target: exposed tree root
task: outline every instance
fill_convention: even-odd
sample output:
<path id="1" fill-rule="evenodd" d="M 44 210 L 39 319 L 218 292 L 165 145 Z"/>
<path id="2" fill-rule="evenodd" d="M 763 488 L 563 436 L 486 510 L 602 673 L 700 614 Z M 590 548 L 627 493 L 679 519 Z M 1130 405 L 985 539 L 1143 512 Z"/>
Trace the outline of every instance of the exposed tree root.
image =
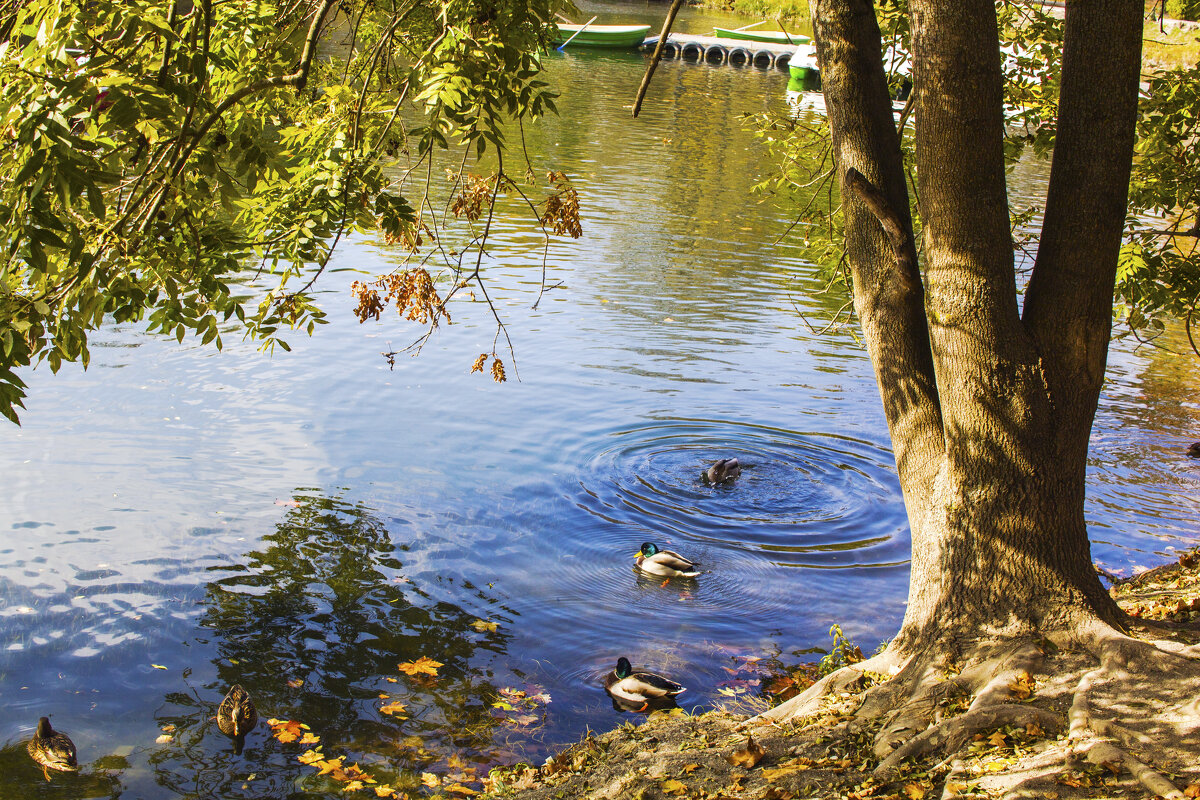
<path id="1" fill-rule="evenodd" d="M 1063 727 L 1060 716 L 1035 706 L 1008 703 L 982 707 L 968 712 L 960 716 L 950 718 L 930 727 L 894 750 L 876 766 L 875 774 L 885 778 L 893 776 L 903 761 L 920 757 L 930 753 L 956 752 L 971 740 L 975 734 L 1009 725 L 1024 727 L 1031 724 L 1038 725 L 1047 733 L 1056 733 Z"/>
<path id="2" fill-rule="evenodd" d="M 970 780 L 968 746 L 998 731 L 1032 732 L 1044 738 L 1070 730 L 1065 744 L 1047 743 L 1036 759 L 1029 755 L 1028 775 L 1005 789 L 1006 797 L 1038 797 L 1057 774 L 1072 776 L 1075 764 L 1101 765 L 1110 773 L 1126 773 L 1149 792 L 1164 798 L 1185 797 L 1169 775 L 1196 771 L 1195 748 L 1178 743 L 1200 738 L 1200 647 L 1176 641 L 1146 641 L 1129 636 L 1098 620 L 1043 639 L 987 640 L 974 643 L 958 662 L 946 651 L 904 659 L 888 652 L 835 672 L 799 696 L 753 721 L 777 723 L 832 714 L 847 718 L 840 729 L 874 733 L 875 778 L 888 782 L 903 774 L 906 762 L 940 760 L 933 770 L 950 769 L 941 794 L 947 800 L 965 793 Z M 892 676 L 863 690 L 861 680 L 867 672 Z"/>

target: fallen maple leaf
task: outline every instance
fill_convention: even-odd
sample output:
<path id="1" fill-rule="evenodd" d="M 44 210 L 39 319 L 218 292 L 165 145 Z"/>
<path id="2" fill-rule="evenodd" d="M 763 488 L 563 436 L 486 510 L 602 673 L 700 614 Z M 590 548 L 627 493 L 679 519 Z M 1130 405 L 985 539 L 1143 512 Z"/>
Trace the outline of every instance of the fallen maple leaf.
<path id="1" fill-rule="evenodd" d="M 735 751 L 726 758 L 732 766 L 740 766 L 748 769 L 754 766 L 762 759 L 765 754 L 765 750 L 748 735 L 746 746 L 742 749 Z"/>
<path id="2" fill-rule="evenodd" d="M 301 763 L 307 765 L 313 764 L 324 759 L 324 754 L 319 751 L 319 749 L 310 749 L 296 758 Z"/>
<path id="3" fill-rule="evenodd" d="M 276 738 L 283 743 L 289 743 L 298 740 L 304 733 L 308 726 L 304 725 L 298 721 L 294 720 L 287 720 L 269 719 L 268 724 L 272 729 Z"/>
<path id="4" fill-rule="evenodd" d="M 498 630 L 499 624 L 495 622 L 487 621 L 480 619 L 476 619 L 471 624 L 474 629 L 479 632 L 495 632 Z"/>
<path id="5" fill-rule="evenodd" d="M 1026 699 L 1033 695 L 1035 686 L 1035 681 L 1028 671 L 1023 671 L 1010 683 L 1008 687 L 1013 696 L 1022 700 Z"/>
<path id="6" fill-rule="evenodd" d="M 456 783 L 443 787 L 444 791 L 450 793 L 454 793 L 466 795 L 477 795 L 481 793 L 477 790 L 475 790 Z"/>
<path id="7" fill-rule="evenodd" d="M 912 782 L 914 783 L 909 783 L 904 786 L 904 795 L 911 800 L 922 800 L 925 796 L 926 792 L 926 788 L 923 784 Z"/>
<path id="8" fill-rule="evenodd" d="M 406 711 L 406 705 L 397 701 L 394 701 L 380 707 L 381 712 L 392 716 L 396 716 L 403 719 L 407 719 L 408 718 L 401 713 Z"/>
<path id="9" fill-rule="evenodd" d="M 319 743 L 320 737 L 314 734 L 310 731 L 306 731 L 299 741 L 299 744 L 307 745 Z"/>
<path id="10" fill-rule="evenodd" d="M 364 788 L 364 784 L 358 780 L 354 780 L 345 784 L 342 788 L 343 791 L 348 792 L 357 791 Z"/>
<path id="11" fill-rule="evenodd" d="M 374 787 L 376 795 L 379 797 L 394 797 L 397 793 L 394 788 L 387 784 L 383 784 Z"/>
<path id="12" fill-rule="evenodd" d="M 987 737 L 987 741 L 995 747 L 1001 747 L 1006 744 L 1007 738 L 1005 734 L 1001 731 L 997 730 Z"/>
<path id="13" fill-rule="evenodd" d="M 398 665 L 398 669 L 402 672 L 414 677 L 421 674 L 426 674 L 436 678 L 439 669 L 443 664 L 427 657 L 423 656 L 414 662 L 405 662 Z"/>
<path id="14" fill-rule="evenodd" d="M 421 773 L 421 780 L 422 784 L 429 788 L 438 788 L 441 784 L 441 780 L 436 774 L 425 772 Z"/>
<path id="15" fill-rule="evenodd" d="M 699 768 L 701 766 L 697 763 L 690 763 L 681 768 L 684 774 L 689 774 Z"/>
<path id="16" fill-rule="evenodd" d="M 311 764 L 319 769 L 319 774 L 327 774 L 337 772 L 341 772 L 345 756 L 339 756 L 335 758 L 324 760 Z"/>
<path id="17" fill-rule="evenodd" d="M 687 790 L 687 786 L 683 783 L 675 779 L 669 779 L 660 783 L 660 787 L 663 792 L 669 794 L 684 794 Z"/>
<path id="18" fill-rule="evenodd" d="M 296 678 L 298 679 L 291 679 L 287 681 L 287 685 L 291 688 L 299 688 L 303 686 L 305 680 Z"/>
<path id="19" fill-rule="evenodd" d="M 775 677 L 769 682 L 765 688 L 766 693 L 774 695 L 779 694 L 795 685 L 795 680 L 790 676 L 784 675 Z"/>

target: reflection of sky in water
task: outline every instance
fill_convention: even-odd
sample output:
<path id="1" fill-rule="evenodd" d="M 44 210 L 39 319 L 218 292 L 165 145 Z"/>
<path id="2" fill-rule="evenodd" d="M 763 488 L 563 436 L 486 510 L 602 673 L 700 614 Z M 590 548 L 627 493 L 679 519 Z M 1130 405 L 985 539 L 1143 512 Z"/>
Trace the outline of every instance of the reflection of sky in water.
<path id="1" fill-rule="evenodd" d="M 688 684 L 684 707 L 705 707 L 717 700 L 732 654 L 783 653 L 827 645 L 829 625 L 838 623 L 866 649 L 893 632 L 902 614 L 907 580 L 907 532 L 876 389 L 864 354 L 847 332 L 816 335 L 792 306 L 816 323 L 838 300 L 813 298 L 818 283 L 791 242 L 775 243 L 787 213 L 747 198 L 766 166 L 735 114 L 762 108 L 769 97 L 782 104 L 785 75 L 759 70 L 663 63 L 640 121 L 622 107 L 642 76 L 637 55 L 551 57 L 551 75 L 589 74 L 605 92 L 564 94 L 561 117 L 529 132 L 531 149 L 548 152 L 579 179 L 586 237 L 553 245 L 547 260 L 549 291 L 535 312 L 541 254 L 525 232 L 500 224 L 488 276 L 519 352 L 502 387 L 467 370 L 477 354 L 491 350 L 494 335 L 485 306 L 464 302 L 417 359 L 399 356 L 393 369 L 378 354 L 406 344 L 417 334 L 394 319 L 358 326 L 349 315 L 351 279 L 396 262 L 396 253 L 353 241 L 337 257 L 324 285 L 332 322 L 311 339 L 293 338 L 295 353 L 266 357 L 228 335 L 224 353 L 147 337 L 127 328 L 104 332 L 94 346 L 90 371 L 30 374 L 30 398 L 23 428 L 5 428 L 0 468 L 7 475 L 4 507 L 0 508 L 0 774 L 28 761 L 20 744 L 41 714 L 53 714 L 89 760 L 118 752 L 126 797 L 285 796 L 295 775 L 294 754 L 259 735 L 246 751 L 252 762 L 232 760 L 207 720 L 231 680 L 244 680 L 265 714 L 319 722 L 328 750 L 351 749 L 369 763 L 423 764 L 402 738 L 413 730 L 468 727 L 488 715 L 484 696 L 503 685 L 544 687 L 553 700 L 536 735 L 501 722 L 496 741 L 515 742 L 512 757 L 624 720 L 597 687 L 621 653 Z M 1179 454 L 1200 432 L 1199 392 L 1183 361 L 1117 344 L 1094 438 L 1088 513 L 1099 559 L 1108 569 L 1161 562 L 1200 531 L 1200 465 Z M 397 662 L 430 652 L 462 690 L 474 723 L 424 691 L 385 681 Z M 632 572 L 633 553 L 643 540 L 698 558 L 709 572 L 692 582 L 650 581 Z M 706 463 L 735 454 L 748 466 L 735 487 L 707 487 L 698 480 Z M 378 692 L 395 692 L 415 709 L 412 721 L 384 720 L 376 710 Z M 164 720 L 179 724 L 188 746 L 155 747 Z M 19 779 L 0 779 L 0 798 L 21 797 Z M 244 792 L 230 776 L 256 771 L 261 778 Z M 471 619 L 499 621 L 495 634 L 471 629 Z"/>

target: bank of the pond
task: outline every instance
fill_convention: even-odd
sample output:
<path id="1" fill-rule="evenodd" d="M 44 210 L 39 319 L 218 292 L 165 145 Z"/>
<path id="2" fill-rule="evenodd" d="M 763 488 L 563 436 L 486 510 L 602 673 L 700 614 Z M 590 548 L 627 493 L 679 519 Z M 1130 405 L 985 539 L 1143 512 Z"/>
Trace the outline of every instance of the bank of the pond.
<path id="1" fill-rule="evenodd" d="M 1030 681 L 1025 698 L 1014 697 L 1064 719 L 1057 736 L 1034 726 L 1003 726 L 975 735 L 963 757 L 909 762 L 887 781 L 876 776 L 875 727 L 853 723 L 857 695 L 853 690 L 828 696 L 820 714 L 797 723 L 747 726 L 747 718 L 720 711 L 691 716 L 679 710 L 655 712 L 640 725 L 628 724 L 601 735 L 590 735 L 537 768 L 523 765 L 495 770 L 485 784 L 488 797 L 515 797 L 524 800 L 643 800 L 694 798 L 702 800 L 787 800 L 806 797 L 913 800 L 938 797 L 1038 797 L 1059 799 L 1091 797 L 1147 797 L 1155 776 L 1174 783 L 1176 795 L 1160 787 L 1159 797 L 1200 797 L 1200 738 L 1194 735 L 1150 742 L 1147 732 L 1132 729 L 1119 735 L 1144 745 L 1127 764 L 1104 758 L 1117 750 L 1103 742 L 1084 753 L 1067 718 L 1075 718 L 1078 704 L 1069 701 L 1070 691 L 1090 674 L 1086 656 L 1070 651 L 1048 652 L 1044 666 Z M 1200 648 L 1200 555 L 1195 550 L 1177 561 L 1116 584 L 1111 593 L 1131 617 L 1184 624 L 1166 636 L 1181 648 Z M 965 711 L 947 708 L 947 716 Z"/>

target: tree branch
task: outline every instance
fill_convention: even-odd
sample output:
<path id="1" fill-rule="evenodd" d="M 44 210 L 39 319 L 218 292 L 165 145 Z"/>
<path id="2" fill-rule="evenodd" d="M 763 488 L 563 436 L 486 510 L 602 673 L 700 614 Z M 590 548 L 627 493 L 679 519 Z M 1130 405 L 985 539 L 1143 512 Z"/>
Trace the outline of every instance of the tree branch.
<path id="1" fill-rule="evenodd" d="M 900 277 L 906 290 L 923 293 L 917 261 L 917 256 L 913 236 L 907 227 L 906 222 L 892 207 L 882 192 L 853 167 L 848 167 L 844 176 L 843 186 L 862 202 L 880 223 L 891 245 Z"/>

